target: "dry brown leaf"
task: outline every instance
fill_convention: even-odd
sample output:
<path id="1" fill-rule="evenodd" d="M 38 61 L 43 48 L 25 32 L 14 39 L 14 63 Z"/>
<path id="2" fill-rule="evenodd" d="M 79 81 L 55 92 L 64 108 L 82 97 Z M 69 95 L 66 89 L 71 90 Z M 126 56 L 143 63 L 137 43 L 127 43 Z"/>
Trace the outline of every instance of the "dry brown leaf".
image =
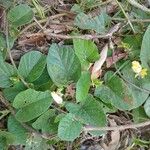
<path id="1" fill-rule="evenodd" d="M 120 138 L 120 131 L 111 131 L 111 140 L 107 146 L 105 143 L 102 143 L 102 148 L 103 146 L 104 150 L 117 150 L 118 146 L 119 146 Z M 110 119 L 109 120 L 110 126 L 116 126 L 117 125 L 115 121 L 116 120 Z"/>
<path id="2" fill-rule="evenodd" d="M 117 62 L 122 59 L 126 57 L 128 55 L 125 53 L 119 53 L 121 54 L 117 54 L 111 57 L 108 57 L 106 60 L 106 67 L 109 68 L 110 67 Z"/>
<path id="3" fill-rule="evenodd" d="M 21 39 L 20 40 L 18 43 L 18 45 L 22 46 L 29 45 L 35 45 L 42 46 L 45 42 L 46 38 L 43 36 L 46 36 L 42 33 L 34 33 L 36 34 L 31 34 L 27 35 Z"/>
<path id="4" fill-rule="evenodd" d="M 91 75 L 91 79 L 95 79 L 99 77 L 101 72 L 101 68 L 105 61 L 106 61 L 108 49 L 108 44 L 106 44 L 102 50 L 100 54 L 100 59 L 94 63 L 94 65 L 92 69 Z"/>

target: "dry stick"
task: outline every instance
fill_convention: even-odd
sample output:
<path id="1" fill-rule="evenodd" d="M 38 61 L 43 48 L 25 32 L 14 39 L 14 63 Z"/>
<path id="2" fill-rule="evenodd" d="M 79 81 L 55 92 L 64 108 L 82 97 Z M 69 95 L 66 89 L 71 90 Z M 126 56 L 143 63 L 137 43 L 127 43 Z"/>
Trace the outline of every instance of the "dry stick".
<path id="1" fill-rule="evenodd" d="M 85 39 L 89 40 L 89 39 L 104 38 L 105 39 L 106 37 L 106 39 L 110 37 L 111 35 L 109 33 L 104 35 L 88 35 L 90 34 L 80 35 L 74 36 L 68 35 L 58 34 L 52 33 L 48 30 L 46 30 L 44 31 L 45 35 L 56 38 L 65 39 Z"/>
<path id="2" fill-rule="evenodd" d="M 99 131 L 97 130 L 102 131 L 120 131 L 128 129 L 134 129 L 146 126 L 150 125 L 150 121 L 147 121 L 142 123 L 136 124 L 125 125 L 110 127 L 84 127 L 84 129 L 82 130 L 87 131 Z"/>
<path id="3" fill-rule="evenodd" d="M 118 29 L 114 29 L 114 26 L 112 30 L 112 27 L 109 32 L 107 34 L 103 35 L 93 35 L 89 34 L 81 35 L 74 35 L 76 36 L 69 35 L 57 34 L 53 33 L 47 29 L 44 29 L 42 25 L 35 19 L 36 22 L 38 26 L 39 26 L 46 36 L 55 37 L 53 38 L 68 39 L 88 39 L 86 40 L 100 38 L 109 39 L 111 36 L 112 38 L 112 36 L 117 30 Z M 120 27 L 120 23 L 116 24 L 115 28 L 119 28 Z"/>
<path id="4" fill-rule="evenodd" d="M 130 4 L 137 8 L 138 8 L 147 13 L 150 13 L 150 9 L 149 9 L 143 5 L 140 4 L 134 0 L 127 0 Z"/>
<path id="5" fill-rule="evenodd" d="M 116 0 L 117 3 L 124 15 L 128 21 L 129 24 L 133 32 L 134 34 L 135 32 L 135 31 L 131 22 L 128 16 L 122 6 L 118 0 Z"/>
<path id="6" fill-rule="evenodd" d="M 140 22 L 144 23 L 149 23 L 150 21 L 150 19 L 130 19 L 131 23 L 132 22 L 142 23 Z M 129 21 L 127 19 L 121 18 L 111 18 L 111 20 L 116 21 Z"/>
<path id="7" fill-rule="evenodd" d="M 38 21 L 40 23 L 44 23 L 48 21 L 46 20 L 51 20 L 64 16 L 68 14 L 64 13 L 61 13 L 63 14 L 59 14 L 52 16 L 51 16 L 48 18 L 43 19 Z M 29 29 L 37 24 L 38 23 L 34 22 L 32 23 L 26 27 L 19 33 L 20 35 L 27 31 Z"/>

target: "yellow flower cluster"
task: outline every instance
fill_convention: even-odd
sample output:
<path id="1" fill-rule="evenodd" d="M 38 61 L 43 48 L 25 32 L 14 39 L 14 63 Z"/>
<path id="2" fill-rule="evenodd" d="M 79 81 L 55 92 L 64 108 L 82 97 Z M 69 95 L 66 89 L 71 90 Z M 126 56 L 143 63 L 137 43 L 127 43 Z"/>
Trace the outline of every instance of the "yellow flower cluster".
<path id="1" fill-rule="evenodd" d="M 146 68 L 142 68 L 141 64 L 137 61 L 133 61 L 132 64 L 132 70 L 136 73 L 135 77 L 139 77 L 144 78 L 147 74 L 147 69 Z"/>

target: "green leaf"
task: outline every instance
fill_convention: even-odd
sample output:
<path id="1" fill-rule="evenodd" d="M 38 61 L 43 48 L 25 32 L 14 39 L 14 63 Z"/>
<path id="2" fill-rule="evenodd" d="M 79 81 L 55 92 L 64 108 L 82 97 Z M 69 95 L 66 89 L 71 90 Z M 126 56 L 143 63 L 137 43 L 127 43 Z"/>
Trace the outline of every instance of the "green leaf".
<path id="1" fill-rule="evenodd" d="M 68 141 L 72 141 L 78 137 L 79 137 L 82 127 L 82 124 L 75 119 L 74 117 L 75 116 L 71 114 L 67 114 L 64 118 L 62 118 L 59 124 L 58 129 L 58 136 L 61 140 Z"/>
<path id="2" fill-rule="evenodd" d="M 80 5 L 76 4 L 74 4 L 71 9 L 71 11 L 75 13 L 79 13 L 83 12 L 82 7 L 81 9 Z"/>
<path id="3" fill-rule="evenodd" d="M 49 150 L 50 148 L 51 147 L 47 144 L 47 140 L 44 139 L 39 136 L 35 135 L 32 135 L 26 142 L 25 149 L 23 150 Z"/>
<path id="4" fill-rule="evenodd" d="M 23 56 L 22 56 L 19 64 L 18 71 L 21 76 L 25 78 L 28 82 L 32 82 L 39 78 L 45 68 L 46 62 L 46 57 L 44 55 L 37 51 L 32 51 L 27 53 Z"/>
<path id="5" fill-rule="evenodd" d="M 29 135 L 29 132 L 24 128 L 22 126 L 14 117 L 10 115 L 8 119 L 7 125 L 8 131 L 14 135 L 15 136 L 15 140 L 13 144 L 18 145 L 20 144 L 23 145 L 25 144 L 27 139 Z"/>
<path id="6" fill-rule="evenodd" d="M 22 91 L 26 90 L 26 88 L 22 82 L 20 82 L 18 83 L 12 87 L 7 88 L 3 90 L 4 97 L 11 102 L 13 102 L 13 101 L 17 94 L 18 94 Z"/>
<path id="7" fill-rule="evenodd" d="M 16 119 L 22 122 L 27 122 L 36 118 L 45 112 L 50 106 L 52 102 L 52 98 L 49 91 L 41 92 L 36 91 L 32 89 L 28 89 L 28 90 L 21 92 L 16 96 L 13 103 L 13 107 L 14 107 L 18 110 L 16 114 Z"/>
<path id="8" fill-rule="evenodd" d="M 15 137 L 13 136 L 14 135 L 9 132 L 3 131 L 0 130 L 0 149 L 3 150 L 7 150 L 9 145 L 13 144 L 13 143 L 15 139 Z"/>
<path id="9" fill-rule="evenodd" d="M 0 6 L 2 6 L 7 9 L 8 8 L 13 4 L 14 0 L 0 0 Z"/>
<path id="10" fill-rule="evenodd" d="M 58 86 L 66 86 L 72 82 L 75 81 L 75 82 L 79 79 L 81 72 L 81 66 L 80 62 L 78 58 L 75 54 L 72 48 L 68 46 L 60 46 L 56 44 L 52 44 L 49 50 L 48 56 L 47 59 L 47 69 L 50 76 L 53 82 Z"/>
<path id="11" fill-rule="evenodd" d="M 13 25 L 19 27 L 17 26 L 21 26 L 31 22 L 33 18 L 34 14 L 31 8 L 26 4 L 21 4 L 19 5 L 18 5 L 11 9 L 8 13 L 8 19 L 11 23 Z"/>
<path id="12" fill-rule="evenodd" d="M 106 85 L 104 86 L 97 87 L 96 92 L 95 90 L 95 95 L 103 101 L 107 103 L 109 103 L 109 101 L 117 108 L 121 110 L 130 110 L 138 107 L 142 105 L 147 98 L 148 97 L 148 93 L 146 93 L 128 83 L 124 82 L 122 79 L 115 75 L 114 74 L 113 72 L 109 72 L 105 75 L 105 79 Z M 122 71 L 125 77 L 125 79 L 134 84 L 140 87 L 143 87 L 142 82 L 139 82 L 138 79 L 135 79 L 135 76 L 132 70 L 131 71 L 131 66 L 127 66 L 129 67 L 125 67 Z"/>
<path id="13" fill-rule="evenodd" d="M 150 96 L 146 101 L 144 105 L 144 109 L 148 117 L 150 117 Z"/>
<path id="14" fill-rule="evenodd" d="M 85 124 L 98 127 L 101 127 L 106 125 L 106 115 L 104 113 L 100 103 L 94 99 L 92 95 L 88 95 L 84 103 L 81 104 L 83 105 L 74 104 L 70 103 L 66 105 L 67 110 L 71 113 L 75 115 L 75 117 L 79 119 Z"/>
<path id="15" fill-rule="evenodd" d="M 104 12 L 99 15 L 95 17 L 89 16 L 83 13 L 81 13 L 76 16 L 74 24 L 80 28 L 83 29 L 87 29 L 91 30 L 89 29 L 96 31 L 98 33 L 104 34 L 106 32 L 106 28 L 110 21 L 110 20 L 109 16 L 105 13 Z"/>
<path id="16" fill-rule="evenodd" d="M 13 66 L 3 61 L 0 61 L 0 87 L 3 88 L 7 88 L 11 86 L 12 84 L 11 80 L 9 79 L 13 76 L 16 75 L 16 72 Z"/>
<path id="17" fill-rule="evenodd" d="M 78 39 L 74 39 L 73 42 L 74 47 L 76 55 L 77 55 L 80 60 L 80 61 L 83 67 L 84 64 L 87 65 L 85 64 L 89 65 L 89 63 L 92 63 L 99 59 L 99 56 L 98 49 L 94 42 L 93 42 L 89 40 Z"/>
<path id="18" fill-rule="evenodd" d="M 90 88 L 91 80 L 90 73 L 88 72 L 83 72 L 80 78 L 77 83 L 76 88 L 76 98 L 77 102 L 83 102 L 86 98 L 88 94 L 88 92 Z"/>
<path id="19" fill-rule="evenodd" d="M 96 87 L 94 94 L 94 96 L 98 97 L 99 98 L 105 103 L 111 103 L 111 99 L 113 99 L 112 94 L 113 96 L 113 93 L 110 88 L 104 85 L 99 85 L 101 86 Z"/>
<path id="20" fill-rule="evenodd" d="M 125 35 L 125 38 L 123 40 L 123 45 L 125 46 L 125 50 L 126 49 L 128 54 L 132 61 L 132 59 L 136 60 L 134 59 L 139 59 L 140 51 L 142 42 L 142 38 L 141 34 L 136 34 L 138 35 Z"/>
<path id="21" fill-rule="evenodd" d="M 142 66 L 146 68 L 150 68 L 150 51 L 149 53 L 150 45 L 150 27 L 149 25 L 144 35 L 142 43 L 140 57 L 142 64 Z"/>
<path id="22" fill-rule="evenodd" d="M 141 123 L 146 121 L 149 120 L 148 116 L 146 114 L 143 106 L 142 106 L 140 107 L 139 107 L 135 109 L 132 110 L 132 114 L 134 122 L 137 123 Z"/>
<path id="23" fill-rule="evenodd" d="M 53 134 L 51 133 L 56 133 L 58 125 L 57 123 L 54 123 L 55 118 L 56 114 L 55 116 L 55 110 L 51 109 L 47 111 L 38 118 L 32 125 L 34 128 L 40 130 L 44 133 L 49 133 Z"/>
<path id="24" fill-rule="evenodd" d="M 34 86 L 34 89 L 38 91 L 41 91 L 50 90 L 53 84 L 53 83 L 49 75 L 46 66 L 43 72 L 39 78 L 33 82 Z"/>

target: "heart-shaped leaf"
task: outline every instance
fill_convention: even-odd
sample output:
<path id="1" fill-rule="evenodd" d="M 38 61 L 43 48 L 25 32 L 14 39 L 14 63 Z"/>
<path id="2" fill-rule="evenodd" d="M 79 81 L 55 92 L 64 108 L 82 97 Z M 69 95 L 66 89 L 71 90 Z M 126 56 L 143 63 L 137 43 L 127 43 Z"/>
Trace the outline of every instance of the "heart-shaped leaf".
<path id="1" fill-rule="evenodd" d="M 106 124 L 106 115 L 105 115 L 100 103 L 93 98 L 92 95 L 88 95 L 85 100 L 83 104 L 82 102 L 82 105 L 74 104 L 70 103 L 66 105 L 67 110 L 71 113 L 73 114 L 78 118 L 85 124 L 93 126 L 102 127 L 100 126 L 105 126 Z"/>
<path id="2" fill-rule="evenodd" d="M 99 59 L 99 56 L 98 49 L 94 42 L 93 42 L 89 40 L 78 39 L 74 39 L 73 42 L 74 47 L 76 55 L 77 55 L 80 60 L 81 64 L 83 67 L 84 69 L 87 65 L 88 68 L 89 63 L 92 63 Z"/>
<path id="3" fill-rule="evenodd" d="M 106 103 L 111 103 L 116 107 L 119 109 L 124 110 L 130 110 L 138 107 L 144 103 L 148 96 L 148 93 L 146 93 L 132 85 L 123 81 L 120 77 L 116 76 L 113 72 L 109 72 L 105 75 L 105 79 L 106 85 L 101 86 L 96 88 L 95 92 L 95 96 L 99 97 L 100 99 Z M 129 66 L 127 67 L 125 67 L 122 71 L 126 79 L 130 82 L 142 88 L 142 82 L 137 79 L 135 79 L 135 76 L 133 72 Z"/>
<path id="4" fill-rule="evenodd" d="M 32 82 L 36 80 L 42 73 L 45 68 L 46 62 L 46 57 L 44 55 L 37 51 L 32 51 L 27 53 L 23 56 L 22 56 L 19 64 L 18 71 L 21 76 L 25 78 L 28 82 Z"/>
<path id="5" fill-rule="evenodd" d="M 27 122 L 34 119 L 35 118 L 39 116 L 45 112 L 50 106 L 52 102 L 52 98 L 50 93 L 49 91 L 41 92 L 36 91 L 32 89 L 28 89 L 28 90 L 21 92 L 16 96 L 13 103 L 13 107 L 14 107 L 18 110 L 16 114 L 17 121 L 18 120 L 22 122 Z"/>
<path id="6" fill-rule="evenodd" d="M 55 112 L 55 110 L 51 109 L 47 111 L 38 118 L 32 125 L 34 128 L 40 130 L 44 133 L 55 133 L 57 130 L 58 124 L 56 123 L 54 123 L 55 117 L 56 117 Z"/>
<path id="7" fill-rule="evenodd" d="M 11 9 L 8 13 L 8 19 L 12 25 L 16 26 L 18 26 L 16 27 L 21 26 L 28 23 L 32 21 L 34 14 L 31 8 L 26 4 L 21 4 L 19 5 L 18 5 Z"/>
<path id="8" fill-rule="evenodd" d="M 74 24 L 80 28 L 83 29 L 91 29 L 97 32 L 98 33 L 102 33 L 102 34 L 106 32 L 106 28 L 110 21 L 110 19 L 107 14 L 103 12 L 104 13 L 102 13 L 99 15 L 95 17 L 90 16 L 83 13 L 81 13 L 76 16 Z"/>
<path id="9" fill-rule="evenodd" d="M 66 86 L 72 82 L 75 81 L 75 82 L 79 79 L 81 72 L 81 66 L 80 62 L 78 58 L 75 54 L 72 48 L 68 46 L 60 46 L 56 44 L 52 44 L 49 50 L 48 56 L 47 59 L 47 69 L 50 76 L 53 82 L 58 86 Z"/>
<path id="10" fill-rule="evenodd" d="M 81 123 L 77 121 L 74 117 L 75 116 L 71 114 L 67 114 L 64 118 L 62 118 L 59 124 L 58 129 L 58 137 L 63 140 L 66 141 L 72 141 L 78 137 L 79 137 L 81 131 L 82 125 Z"/>

